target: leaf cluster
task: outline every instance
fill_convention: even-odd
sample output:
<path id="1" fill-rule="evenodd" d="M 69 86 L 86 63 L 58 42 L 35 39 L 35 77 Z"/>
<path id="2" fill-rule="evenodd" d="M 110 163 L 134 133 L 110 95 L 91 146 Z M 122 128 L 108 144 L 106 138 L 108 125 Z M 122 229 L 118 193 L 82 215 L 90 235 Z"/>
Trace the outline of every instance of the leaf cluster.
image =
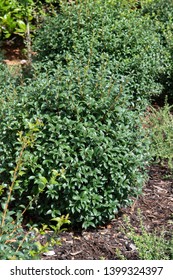
<path id="1" fill-rule="evenodd" d="M 38 16 L 42 16 L 40 15 L 43 14 L 43 8 L 41 2 L 42 1 L 36 0 L 2 0 L 0 3 L 0 35 L 3 39 L 7 39 L 11 37 L 11 36 L 18 35 L 24 38 L 27 28 L 26 20 L 33 23 L 31 26 L 33 32 L 36 28 L 37 24 L 36 23 L 38 20 Z"/>

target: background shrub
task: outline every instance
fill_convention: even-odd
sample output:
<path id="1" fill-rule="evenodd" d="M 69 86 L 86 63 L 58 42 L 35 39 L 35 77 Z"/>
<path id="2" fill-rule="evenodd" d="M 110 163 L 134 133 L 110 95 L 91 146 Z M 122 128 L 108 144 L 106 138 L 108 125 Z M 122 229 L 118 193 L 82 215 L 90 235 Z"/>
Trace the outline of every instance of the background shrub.
<path id="1" fill-rule="evenodd" d="M 173 86 L 172 82 L 173 80 L 173 62 L 172 64 L 173 58 L 173 2 L 170 0 L 166 1 L 162 0 L 158 0 L 156 1 L 151 1 L 148 3 L 146 2 L 142 7 L 141 11 L 142 15 L 146 16 L 147 14 L 147 18 L 149 16 L 155 26 L 156 31 L 160 36 L 160 41 L 161 45 L 165 48 L 166 51 L 164 56 L 167 57 L 167 61 L 164 65 L 164 70 L 158 74 L 158 78 L 157 81 L 163 86 L 162 95 L 163 102 L 166 94 L 168 98 L 168 102 L 172 103 L 173 99 L 173 94 L 172 90 Z"/>
<path id="2" fill-rule="evenodd" d="M 32 0 L 1 0 L 0 7 L 0 36 L 3 40 L 6 39 L 13 38 L 13 40 L 15 40 L 17 35 L 22 37 L 25 38 L 27 31 L 27 21 L 31 22 L 30 23 L 30 29 L 33 33 L 34 32 L 36 28 L 39 21 L 44 14 L 44 9 L 45 3 L 41 3 L 46 1 Z"/>
<path id="3" fill-rule="evenodd" d="M 162 85 L 158 81 L 158 76 L 163 74 L 171 56 L 166 51 L 161 41 L 160 35 L 155 25 L 150 16 L 146 13 L 144 15 L 141 9 L 132 9 L 134 2 L 128 5 L 123 4 L 123 1 L 92 1 L 78 1 L 78 4 L 74 4 L 70 5 L 66 3 L 62 2 L 60 12 L 56 17 L 51 18 L 47 18 L 41 29 L 39 29 L 34 44 L 34 48 L 38 53 L 37 60 L 44 62 L 51 67 L 55 67 L 61 62 L 66 66 L 74 56 L 86 63 L 89 60 L 93 67 L 98 67 L 102 62 L 101 54 L 105 54 L 111 62 L 111 71 L 127 78 L 130 82 L 129 87 L 135 96 L 139 98 L 143 95 L 148 95 L 148 96 L 160 94 L 162 90 Z"/>

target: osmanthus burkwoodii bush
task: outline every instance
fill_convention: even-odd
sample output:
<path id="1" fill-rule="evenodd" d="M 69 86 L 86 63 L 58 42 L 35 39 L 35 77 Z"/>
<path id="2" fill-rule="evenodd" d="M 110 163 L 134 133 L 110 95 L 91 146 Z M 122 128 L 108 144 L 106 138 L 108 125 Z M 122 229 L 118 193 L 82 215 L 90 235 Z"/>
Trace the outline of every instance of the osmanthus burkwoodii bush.
<path id="1" fill-rule="evenodd" d="M 18 81 L 18 85 L 8 84 L 4 92 L 5 78 L 0 86 L 2 105 L 0 111 L 0 143 L 1 179 L 5 185 L 9 172 L 14 169 L 15 163 L 19 150 L 16 134 L 20 131 L 27 132 L 28 123 L 35 123 L 38 119 L 43 125 L 37 133 L 34 147 L 27 147 L 24 155 L 19 187 L 15 189 L 11 206 L 16 211 L 31 201 L 27 215 L 41 222 L 62 215 L 68 214 L 73 225 L 80 225 L 84 228 L 101 224 L 113 218 L 120 208 L 128 205 L 133 197 L 141 193 L 146 177 L 145 167 L 148 163 L 149 155 L 149 144 L 141 123 L 146 104 L 145 96 L 151 92 L 159 92 L 160 87 L 154 80 L 156 69 L 160 60 L 155 59 L 158 54 L 157 50 L 161 51 L 157 35 L 146 21 L 144 29 L 143 19 L 135 18 L 133 13 L 123 9 L 117 10 L 118 4 L 114 6 L 112 1 L 88 1 L 70 5 L 61 4 L 61 13 L 47 23 L 36 39 L 38 56 L 37 63 L 33 63 L 32 77 Z M 33 196 L 38 198 L 33 201 Z"/>
<path id="2" fill-rule="evenodd" d="M 148 158 L 148 148 L 141 122 L 144 106 L 139 101 L 134 104 L 133 95 L 129 90 L 127 80 L 111 71 L 111 63 L 105 54 L 100 56 L 101 63 L 97 68 L 88 63 L 82 62 L 77 58 L 70 61 L 66 67 L 59 64 L 53 74 L 48 72 L 36 73 L 34 77 L 15 87 L 14 92 L 13 106 L 8 107 L 8 103 L 1 107 L 0 113 L 1 179 L 5 183 L 8 179 L 7 172 L 14 169 L 15 159 L 19 152 L 18 143 L 15 139 L 18 131 L 26 132 L 28 122 L 33 123 L 38 119 L 42 124 L 42 128 L 38 131 L 34 146 L 26 149 L 23 159 L 23 167 L 19 181 L 19 187 L 14 190 L 11 206 L 16 211 L 23 205 L 27 205 L 38 192 L 37 198 L 30 205 L 28 214 L 42 222 L 47 218 L 56 217 L 68 213 L 72 224 L 81 224 L 84 228 L 95 226 L 113 218 L 121 206 L 129 205 L 131 197 L 136 196 L 141 192 L 146 176 L 145 168 Z"/>

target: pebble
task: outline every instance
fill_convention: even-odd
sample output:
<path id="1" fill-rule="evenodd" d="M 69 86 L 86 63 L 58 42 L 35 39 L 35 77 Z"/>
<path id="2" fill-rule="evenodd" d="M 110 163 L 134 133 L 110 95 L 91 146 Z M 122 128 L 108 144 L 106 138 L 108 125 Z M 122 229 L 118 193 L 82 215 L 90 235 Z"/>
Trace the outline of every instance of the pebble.
<path id="1" fill-rule="evenodd" d="M 52 256 L 56 254 L 55 251 L 52 250 L 44 253 L 42 254 L 45 256 Z"/>

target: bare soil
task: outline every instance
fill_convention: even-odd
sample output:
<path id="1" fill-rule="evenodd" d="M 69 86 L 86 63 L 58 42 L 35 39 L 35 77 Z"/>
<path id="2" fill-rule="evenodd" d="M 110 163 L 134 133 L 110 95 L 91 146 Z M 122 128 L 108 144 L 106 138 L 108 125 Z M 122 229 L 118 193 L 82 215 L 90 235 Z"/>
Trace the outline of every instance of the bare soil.
<path id="1" fill-rule="evenodd" d="M 17 65 L 21 63 L 21 60 L 25 59 L 25 51 L 24 53 L 25 48 L 24 44 L 22 40 L 22 39 L 13 37 L 15 38 L 8 40 L 3 41 L 2 47 L 2 51 L 4 56 L 4 62 L 9 65 Z"/>

